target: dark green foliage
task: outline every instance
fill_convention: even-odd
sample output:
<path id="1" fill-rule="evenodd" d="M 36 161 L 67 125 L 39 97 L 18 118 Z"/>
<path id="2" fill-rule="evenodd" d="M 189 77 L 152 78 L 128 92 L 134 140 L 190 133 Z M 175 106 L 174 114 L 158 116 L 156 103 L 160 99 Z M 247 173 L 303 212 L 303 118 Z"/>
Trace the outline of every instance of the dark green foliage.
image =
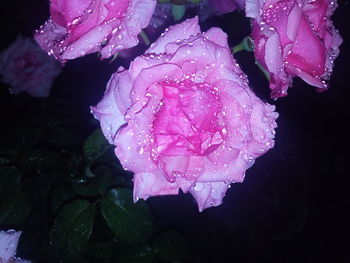
<path id="1" fill-rule="evenodd" d="M 123 240 L 136 243 L 148 240 L 152 233 L 153 227 L 153 218 L 146 202 L 141 200 L 134 204 L 132 200 L 132 191 L 124 188 L 114 188 L 109 191 L 103 199 L 101 203 L 101 208 L 102 214 L 110 228 L 115 232 L 115 234 Z"/>
<path id="2" fill-rule="evenodd" d="M 50 234 L 50 244 L 53 254 L 58 261 L 63 262 L 75 262 L 85 252 L 86 246 L 91 234 L 95 212 L 95 206 L 86 200 L 80 200 L 73 201 L 65 205 L 59 212 L 53 224 Z"/>
<path id="3" fill-rule="evenodd" d="M 153 234 L 160 231 L 155 228 L 153 215 L 147 203 L 143 199 L 134 204 L 132 197 L 132 182 L 129 174 L 124 171 L 114 154 L 112 146 L 107 142 L 100 129 L 93 131 L 84 141 L 74 127 L 78 122 L 71 108 L 60 105 L 64 110 L 60 111 L 45 102 L 43 112 L 34 114 L 23 122 L 4 130 L 4 136 L 0 137 L 0 229 L 14 228 L 23 231 L 18 250 L 18 255 L 38 262 L 99 262 L 143 263 L 172 260 L 179 257 L 168 256 L 175 252 L 166 245 L 171 244 L 177 253 L 182 244 L 175 244 L 172 236 L 161 246 Z M 157 244 L 154 250 L 151 245 Z"/>
<path id="4" fill-rule="evenodd" d="M 97 129 L 91 134 L 85 142 L 83 146 L 83 149 L 85 157 L 89 164 L 93 162 L 101 156 L 110 146 L 110 145 L 105 138 L 101 130 L 102 129 Z"/>

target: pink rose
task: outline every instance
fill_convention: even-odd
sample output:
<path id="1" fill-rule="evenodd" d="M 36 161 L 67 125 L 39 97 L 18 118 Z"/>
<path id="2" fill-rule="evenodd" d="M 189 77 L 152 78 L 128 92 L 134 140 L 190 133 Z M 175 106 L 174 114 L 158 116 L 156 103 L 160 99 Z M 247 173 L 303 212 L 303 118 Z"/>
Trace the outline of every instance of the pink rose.
<path id="1" fill-rule="evenodd" d="M 138 45 L 138 35 L 148 24 L 150 20 L 156 4 L 156 0 L 51 0 L 51 5 L 50 9 L 51 17 L 35 34 L 35 39 L 44 50 L 57 59 L 63 61 L 76 58 L 91 53 L 101 51 L 101 58 L 108 58 L 114 55 L 118 51 Z"/>
<path id="2" fill-rule="evenodd" d="M 245 0 L 209 0 L 209 4 L 219 13 L 224 14 L 232 12 L 236 10 L 239 10 L 244 8 Z"/>
<path id="3" fill-rule="evenodd" d="M 12 93 L 17 94 L 24 91 L 35 97 L 46 97 L 49 95 L 53 80 L 60 73 L 62 68 L 60 64 L 44 52 L 40 48 L 32 39 L 23 37 L 20 34 L 15 41 L 6 49 L 0 53 L 0 74 L 2 77 L 2 81 L 10 84 Z"/>
<path id="4" fill-rule="evenodd" d="M 108 140 L 116 146 L 115 152 L 125 169 L 134 172 L 134 202 L 141 198 L 146 199 L 150 196 L 178 194 L 180 188 L 184 192 L 190 192 L 196 200 L 200 211 L 208 207 L 220 205 L 230 183 L 243 181 L 246 170 L 253 164 L 254 160 L 274 146 L 274 130 L 276 126 L 275 120 L 278 114 L 274 111 L 275 107 L 259 100 L 249 88 L 247 79 L 231 55 L 227 40 L 227 36 L 220 28 L 213 28 L 202 34 L 196 17 L 169 28 L 161 36 L 144 54 L 131 62 L 129 71 L 121 67 L 112 75 L 103 98 L 96 107 L 92 107 L 93 115 L 100 121 L 103 132 Z"/>
<path id="5" fill-rule="evenodd" d="M 288 87 L 292 86 L 292 77 L 298 76 L 311 85 L 323 90 L 327 88 L 326 82 L 329 78 L 331 74 L 334 61 L 339 52 L 338 48 L 342 41 L 338 32 L 334 27 L 330 18 L 337 6 L 335 1 L 331 0 L 312 0 L 308 1 L 296 0 L 247 0 L 246 5 L 246 15 L 254 19 L 252 23 L 252 36 L 255 46 L 255 57 L 270 74 L 270 82 L 271 96 L 275 98 L 286 96 Z"/>

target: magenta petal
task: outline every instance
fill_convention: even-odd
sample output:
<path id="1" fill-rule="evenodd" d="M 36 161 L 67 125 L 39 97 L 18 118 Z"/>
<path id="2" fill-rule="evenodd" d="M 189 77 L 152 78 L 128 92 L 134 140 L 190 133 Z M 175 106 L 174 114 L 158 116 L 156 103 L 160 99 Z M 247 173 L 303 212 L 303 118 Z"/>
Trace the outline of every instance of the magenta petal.
<path id="1" fill-rule="evenodd" d="M 175 25 L 167 29 L 167 31 L 163 33 L 161 37 L 156 40 L 146 52 L 147 53 L 161 53 L 165 52 L 165 48 L 167 44 L 172 43 L 176 43 L 176 42 L 180 43 L 182 40 L 186 40 L 193 36 L 193 37 L 197 35 L 201 32 L 198 23 L 198 17 L 194 17 L 194 18 L 184 21 L 180 26 Z"/>

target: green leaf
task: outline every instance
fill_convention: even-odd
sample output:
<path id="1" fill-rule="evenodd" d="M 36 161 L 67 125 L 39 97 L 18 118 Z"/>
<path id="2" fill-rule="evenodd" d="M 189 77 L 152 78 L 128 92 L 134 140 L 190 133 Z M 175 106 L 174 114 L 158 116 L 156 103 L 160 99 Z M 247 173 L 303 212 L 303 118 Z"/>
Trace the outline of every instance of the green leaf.
<path id="1" fill-rule="evenodd" d="M 66 202 L 73 199 L 73 198 L 77 196 L 76 192 L 75 192 L 73 187 L 70 185 L 66 185 L 68 186 L 60 186 L 53 190 L 51 197 L 51 207 L 53 212 L 56 213 L 61 206 Z"/>
<path id="2" fill-rule="evenodd" d="M 170 230 L 163 233 L 158 236 L 153 242 L 153 246 L 154 252 L 157 257 L 162 260 L 169 261 L 173 261 L 180 260 L 184 258 L 188 252 L 188 249 L 186 245 L 186 241 L 184 238 L 178 231 L 174 230 Z"/>
<path id="3" fill-rule="evenodd" d="M 78 194 L 82 196 L 96 196 L 100 194 L 99 190 L 93 181 L 96 181 L 94 177 L 92 180 L 87 181 L 83 181 L 81 180 L 80 182 L 73 185 L 74 189 L 74 191 Z"/>
<path id="4" fill-rule="evenodd" d="M 85 142 L 83 148 L 84 154 L 88 162 L 88 165 L 92 163 L 102 155 L 110 146 L 110 145 L 104 136 L 101 129 L 97 129 L 91 134 Z"/>
<path id="5" fill-rule="evenodd" d="M 117 234 L 117 236 L 126 241 L 135 243 L 145 241 L 151 236 L 153 229 L 153 218 L 146 202 L 141 200 L 134 204 L 132 200 L 132 191 L 124 188 L 114 188 L 108 192 L 101 202 L 101 210 L 102 214 L 110 228 Z"/>
<path id="6" fill-rule="evenodd" d="M 144 243 L 135 244 L 127 243 L 122 243 L 117 247 L 115 255 L 113 258 L 112 262 L 125 263 L 150 263 L 154 262 L 154 257 L 152 249 L 150 246 Z"/>
<path id="7" fill-rule="evenodd" d="M 24 193 L 20 193 L 11 196 L 5 200 L 1 200 L 0 207 L 0 223 L 3 224 L 20 225 L 24 223 L 27 219 L 31 210 L 31 202 L 29 196 Z"/>
<path id="8" fill-rule="evenodd" d="M 85 196 L 90 196 L 103 195 L 110 186 L 112 181 L 112 172 L 110 168 L 106 166 L 100 165 L 93 171 L 94 176 L 96 177 L 88 178 L 82 178 L 75 183 L 74 186 L 75 191 L 80 195 Z"/>
<path id="9" fill-rule="evenodd" d="M 111 184 L 116 187 L 123 187 L 132 188 L 132 182 L 131 180 L 127 180 L 124 176 L 120 176 L 116 175 L 118 176 L 113 176 L 112 181 L 112 183 Z"/>
<path id="10" fill-rule="evenodd" d="M 115 234 L 110 228 L 103 217 L 101 211 L 101 209 L 97 209 L 99 210 L 96 210 L 96 213 L 94 221 L 94 228 L 91 236 L 90 241 L 95 243 L 104 242 L 108 240 L 114 240 L 115 236 L 116 238 Z"/>
<path id="11" fill-rule="evenodd" d="M 17 168 L 13 166 L 3 166 L 5 167 L 0 167 L 0 195 L 2 199 L 3 199 L 11 195 L 14 195 L 20 188 L 21 177 L 21 173 L 18 168 Z"/>
<path id="12" fill-rule="evenodd" d="M 86 246 L 92 231 L 95 212 L 95 206 L 86 200 L 76 200 L 67 204 L 59 211 L 58 215 L 53 224 L 50 234 L 50 244 L 53 251 L 53 255 L 60 259 L 61 262 L 74 262 L 85 252 Z"/>
<path id="13" fill-rule="evenodd" d="M 171 12 L 175 21 L 181 20 L 183 17 L 185 13 L 186 9 L 186 5 L 171 4 Z"/>

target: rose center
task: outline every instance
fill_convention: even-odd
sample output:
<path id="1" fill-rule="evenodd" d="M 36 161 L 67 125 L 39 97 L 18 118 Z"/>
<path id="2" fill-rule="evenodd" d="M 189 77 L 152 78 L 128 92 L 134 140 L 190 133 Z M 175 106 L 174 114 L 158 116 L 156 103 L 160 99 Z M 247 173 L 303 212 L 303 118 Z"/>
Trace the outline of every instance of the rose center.
<path id="1" fill-rule="evenodd" d="M 156 146 L 155 148 L 160 155 L 171 156 L 184 155 L 188 156 L 193 155 L 206 155 L 217 149 L 219 145 L 223 142 L 226 132 L 225 123 L 222 111 L 222 106 L 216 89 L 208 84 L 197 83 L 188 80 L 178 83 L 168 81 L 159 84 L 163 87 L 163 95 L 162 106 L 156 114 L 153 123 L 153 133 Z"/>

